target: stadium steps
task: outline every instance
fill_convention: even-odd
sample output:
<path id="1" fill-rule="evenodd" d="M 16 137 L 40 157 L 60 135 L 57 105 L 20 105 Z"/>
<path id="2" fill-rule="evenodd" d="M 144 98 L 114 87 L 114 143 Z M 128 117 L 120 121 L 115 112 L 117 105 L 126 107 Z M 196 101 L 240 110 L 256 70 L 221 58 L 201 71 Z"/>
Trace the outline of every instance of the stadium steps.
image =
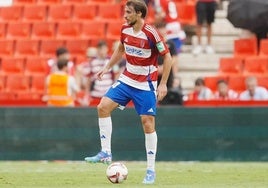
<path id="1" fill-rule="evenodd" d="M 193 90 L 194 82 L 196 78 L 201 77 L 216 75 L 218 70 L 219 64 L 219 59 L 222 57 L 228 57 L 232 56 L 233 52 L 233 48 L 234 40 L 238 38 L 241 33 L 241 30 L 233 27 L 231 23 L 227 19 L 227 4 L 225 4 L 222 10 L 217 10 L 215 15 L 216 17 L 215 21 L 213 25 L 213 30 L 212 45 L 216 53 L 214 54 L 207 54 L 203 53 L 198 55 L 199 56 L 194 56 L 191 52 L 193 48 L 197 43 L 197 38 L 194 34 L 190 39 L 191 44 L 187 44 L 182 47 L 182 52 L 179 56 L 179 60 L 178 64 L 179 70 L 177 75 L 181 78 L 182 84 L 183 89 L 185 94 L 187 94 Z M 206 32 L 204 28 L 202 31 L 202 44 L 206 44 L 206 38 L 205 34 Z"/>

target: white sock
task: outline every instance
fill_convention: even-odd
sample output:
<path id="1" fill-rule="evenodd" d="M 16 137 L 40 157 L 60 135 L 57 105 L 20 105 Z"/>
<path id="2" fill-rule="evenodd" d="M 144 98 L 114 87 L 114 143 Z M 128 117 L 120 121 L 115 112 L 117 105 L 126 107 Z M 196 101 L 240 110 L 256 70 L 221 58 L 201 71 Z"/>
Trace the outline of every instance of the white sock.
<path id="1" fill-rule="evenodd" d="M 152 132 L 154 133 L 146 134 L 145 135 L 145 143 L 147 158 L 147 170 L 150 170 L 155 171 L 155 161 L 157 149 L 157 136 L 156 132 Z"/>
<path id="2" fill-rule="evenodd" d="M 101 143 L 101 150 L 110 154 L 111 152 L 111 143 L 112 127 L 112 122 L 111 117 L 107 117 L 105 118 L 99 118 L 99 131 Z"/>

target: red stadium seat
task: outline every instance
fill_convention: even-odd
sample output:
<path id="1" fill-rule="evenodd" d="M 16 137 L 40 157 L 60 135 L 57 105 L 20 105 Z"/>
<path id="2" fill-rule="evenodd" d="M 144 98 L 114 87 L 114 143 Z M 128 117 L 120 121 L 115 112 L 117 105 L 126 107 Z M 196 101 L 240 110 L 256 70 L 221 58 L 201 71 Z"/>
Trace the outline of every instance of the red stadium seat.
<path id="1" fill-rule="evenodd" d="M 99 4 L 98 15 L 100 17 L 98 17 L 101 21 L 108 22 L 113 20 L 118 21 L 118 20 L 122 20 L 122 6 L 119 4 Z"/>
<path id="2" fill-rule="evenodd" d="M 6 24 L 4 23 L 0 23 L 0 39 L 5 38 L 6 38 Z"/>
<path id="3" fill-rule="evenodd" d="M 0 92 L 0 100 L 15 100 L 16 98 L 16 97 L 15 93 L 7 92 Z"/>
<path id="4" fill-rule="evenodd" d="M 15 6 L 4 7 L 0 7 L 0 21 L 2 22 L 19 21 L 22 17 L 23 7 L 19 5 L 13 5 Z"/>
<path id="5" fill-rule="evenodd" d="M 227 57 L 222 57 L 221 59 L 220 57 L 220 62 L 218 72 L 219 75 L 231 75 L 242 74 L 243 66 L 243 60 L 241 58 Z"/>
<path id="6" fill-rule="evenodd" d="M 196 23 L 196 15 L 195 4 L 193 3 L 177 3 L 176 6 L 178 14 L 179 20 L 182 25 L 195 25 Z"/>
<path id="7" fill-rule="evenodd" d="M 236 57 L 243 58 L 251 56 L 256 56 L 257 54 L 257 42 L 256 38 L 249 38 L 247 39 L 240 39 L 234 40 L 234 56 Z"/>
<path id="8" fill-rule="evenodd" d="M 146 18 L 146 22 L 153 24 L 155 21 L 155 10 L 153 6 L 148 6 L 148 12 Z"/>
<path id="9" fill-rule="evenodd" d="M 17 23 L 9 23 L 7 26 L 7 38 L 10 39 L 23 39 L 30 38 L 31 34 L 31 24 L 29 23 L 15 22 Z"/>
<path id="10" fill-rule="evenodd" d="M 48 15 L 48 21 L 52 21 L 56 22 L 61 21 L 67 21 L 71 19 L 72 17 L 72 5 L 66 5 L 58 4 L 54 4 L 56 5 L 51 5 L 49 6 Z"/>
<path id="11" fill-rule="evenodd" d="M 268 76 L 266 75 L 264 76 L 257 76 L 258 85 L 266 88 L 267 90 L 268 88 Z"/>
<path id="12" fill-rule="evenodd" d="M 8 92 L 16 93 L 23 92 L 28 92 L 30 87 L 30 81 L 28 76 L 20 75 L 8 75 L 6 81 L 6 86 L 5 91 Z"/>
<path id="13" fill-rule="evenodd" d="M 26 59 L 25 70 L 25 74 L 28 75 L 32 75 L 30 76 L 37 75 L 44 75 L 48 72 L 47 67 L 48 69 L 47 62 L 47 58 L 44 58 L 39 56 L 37 57 L 30 57 Z"/>
<path id="14" fill-rule="evenodd" d="M 16 100 L 40 100 L 42 99 L 42 95 L 38 93 L 36 93 L 29 91 L 25 91 L 27 92 L 21 92 L 16 94 Z"/>
<path id="15" fill-rule="evenodd" d="M 255 75 L 268 73 L 267 67 L 268 65 L 268 58 L 264 57 L 260 57 L 256 56 L 257 57 L 249 57 L 245 58 L 244 69 L 244 75 L 251 75 L 251 74 Z"/>
<path id="16" fill-rule="evenodd" d="M 216 91 L 217 89 L 217 83 L 219 80 L 223 80 L 227 81 L 228 79 L 228 77 L 226 76 L 206 76 L 205 78 L 204 76 L 205 86 L 209 88 L 213 91 Z"/>
<path id="17" fill-rule="evenodd" d="M 88 3 L 93 4 L 107 3 L 111 3 L 111 0 L 87 0 Z"/>
<path id="18" fill-rule="evenodd" d="M 13 2 L 16 6 L 18 4 L 21 5 L 19 4 L 23 5 L 28 4 L 32 4 L 36 3 L 36 0 L 13 0 Z"/>
<path id="19" fill-rule="evenodd" d="M 42 40 L 40 46 L 40 56 L 44 57 L 48 57 L 50 58 L 55 56 L 56 49 L 65 45 L 64 41 L 62 40 L 54 39 L 50 39 L 52 40 Z"/>
<path id="20" fill-rule="evenodd" d="M 12 40 L 0 40 L 0 51 L 1 57 L 6 56 L 12 56 L 14 52 L 14 41 Z"/>
<path id="21" fill-rule="evenodd" d="M 20 75 L 24 74 L 24 58 L 8 57 L 3 57 L 1 63 L 1 69 L 0 74 L 3 75 L 19 74 Z"/>
<path id="22" fill-rule="evenodd" d="M 66 48 L 71 52 L 69 53 L 73 55 L 74 56 L 86 56 L 86 52 L 88 47 L 89 47 L 89 40 L 79 39 L 73 39 L 71 40 L 66 40 Z"/>
<path id="23" fill-rule="evenodd" d="M 38 23 L 34 23 L 32 27 L 32 33 L 31 37 L 34 39 L 39 39 L 43 40 L 46 39 L 50 39 L 55 38 L 56 32 L 56 24 L 52 22 L 36 22 Z"/>
<path id="24" fill-rule="evenodd" d="M 97 13 L 97 5 L 93 4 L 87 4 L 89 5 L 82 4 L 78 4 L 74 6 L 73 15 L 73 19 L 76 21 L 87 21 L 92 20 L 96 17 Z"/>
<path id="25" fill-rule="evenodd" d="M 41 21 L 45 21 L 47 18 L 47 6 L 45 5 L 26 5 L 28 6 L 24 6 L 23 21 L 35 22 L 35 21 L 39 22 Z"/>
<path id="26" fill-rule="evenodd" d="M 67 22 L 62 22 L 58 23 L 58 26 L 57 35 L 56 35 L 58 39 L 63 39 L 78 38 L 80 37 L 81 29 L 81 24 L 78 22 L 74 22 L 71 21 Z"/>
<path id="27" fill-rule="evenodd" d="M 262 39 L 260 42 L 260 47 L 259 54 L 260 56 L 264 56 L 268 57 L 268 39 Z"/>
<path id="28" fill-rule="evenodd" d="M 31 89 L 30 87 L 31 92 L 35 93 L 44 94 L 45 88 L 46 76 L 42 75 L 34 75 L 33 77 L 32 75 L 31 82 Z"/>
<path id="29" fill-rule="evenodd" d="M 239 93 L 240 93 L 246 89 L 245 82 L 246 77 L 244 76 L 229 76 L 228 80 L 229 86 L 229 88 L 234 90 L 238 92 Z"/>
<path id="30" fill-rule="evenodd" d="M 120 40 L 121 30 L 121 29 L 123 22 L 119 21 L 114 21 L 112 22 L 108 22 L 107 25 L 107 30 L 106 37 L 107 39 Z"/>
<path id="31" fill-rule="evenodd" d="M 0 75 L 0 94 L 2 90 L 3 91 L 5 87 L 6 80 L 6 76 L 4 75 Z"/>
<path id="32" fill-rule="evenodd" d="M 30 56 L 38 56 L 39 54 L 39 41 L 37 40 L 29 40 L 25 39 L 27 40 L 17 40 L 16 43 L 15 52 L 15 56 L 27 57 Z"/>
<path id="33" fill-rule="evenodd" d="M 63 1 L 61 0 L 35 0 L 38 2 L 36 3 L 43 4 L 48 4 L 46 5 L 55 4 L 59 4 Z"/>
<path id="34" fill-rule="evenodd" d="M 85 2 L 86 4 L 87 0 L 62 0 L 62 3 L 67 4 L 83 4 L 83 6 Z"/>
<path id="35" fill-rule="evenodd" d="M 97 21 L 89 21 L 82 24 L 81 33 L 81 37 L 85 39 L 104 39 L 106 37 L 105 32 L 105 23 Z"/>

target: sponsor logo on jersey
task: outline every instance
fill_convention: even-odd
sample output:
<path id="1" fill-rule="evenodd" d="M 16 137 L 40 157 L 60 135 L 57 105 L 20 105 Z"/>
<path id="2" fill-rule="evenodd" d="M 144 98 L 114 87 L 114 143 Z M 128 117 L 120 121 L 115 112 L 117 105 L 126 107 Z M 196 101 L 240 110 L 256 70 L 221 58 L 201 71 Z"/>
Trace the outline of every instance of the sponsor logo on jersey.
<path id="1" fill-rule="evenodd" d="M 142 50 L 140 49 L 135 48 L 128 46 L 126 46 L 126 50 L 127 54 L 138 56 L 143 56 L 144 54 Z"/>

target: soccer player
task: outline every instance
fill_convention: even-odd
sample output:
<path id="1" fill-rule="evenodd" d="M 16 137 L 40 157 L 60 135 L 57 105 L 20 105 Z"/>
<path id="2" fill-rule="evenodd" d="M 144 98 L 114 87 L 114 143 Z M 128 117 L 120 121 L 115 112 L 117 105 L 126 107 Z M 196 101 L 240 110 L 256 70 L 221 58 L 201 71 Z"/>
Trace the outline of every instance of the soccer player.
<path id="1" fill-rule="evenodd" d="M 126 67 L 124 71 L 119 77 L 117 82 L 110 88 L 97 106 L 101 146 L 101 151 L 95 156 L 84 158 L 88 162 L 99 162 L 110 163 L 112 159 L 111 146 L 111 137 L 112 129 L 111 112 L 116 108 L 124 109 L 124 108 L 131 99 L 134 103 L 135 109 L 141 118 L 141 121 L 145 135 L 145 143 L 147 158 L 147 168 L 146 175 L 143 181 L 144 184 L 151 184 L 155 182 L 155 158 L 157 150 L 157 136 L 155 128 L 155 120 L 157 100 L 162 100 L 167 93 L 167 88 L 166 84 L 172 65 L 172 61 L 171 56 L 163 38 L 154 27 L 144 22 L 144 19 L 147 13 L 147 6 L 143 1 L 137 0 L 128 0 L 125 7 L 124 16 L 126 24 L 122 25 L 120 43 L 106 66 L 96 74 L 97 78 L 101 80 L 103 75 L 109 71 L 122 57 L 125 53 L 126 59 Z M 163 56 L 164 60 L 162 78 L 157 88 L 157 58 L 159 54 Z"/>

